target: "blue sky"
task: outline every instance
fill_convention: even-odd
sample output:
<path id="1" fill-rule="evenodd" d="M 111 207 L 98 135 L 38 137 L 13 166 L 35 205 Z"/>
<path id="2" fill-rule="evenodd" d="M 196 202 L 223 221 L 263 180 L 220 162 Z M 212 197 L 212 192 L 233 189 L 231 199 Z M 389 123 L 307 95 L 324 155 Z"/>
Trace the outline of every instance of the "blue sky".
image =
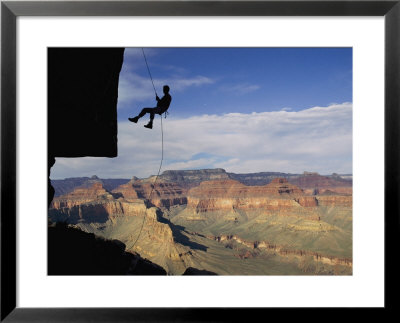
<path id="1" fill-rule="evenodd" d="M 163 120 L 164 134 L 164 156 L 163 169 L 192 169 L 221 167 L 233 172 L 276 171 L 298 173 L 305 171 L 317 171 L 323 174 L 337 173 L 352 173 L 352 48 L 144 48 L 158 94 L 162 96 L 162 86 L 167 83 L 171 89 L 172 101 L 168 118 Z M 119 146 L 119 157 L 113 159 L 101 158 L 58 159 L 52 171 L 52 178 L 98 175 L 103 178 L 124 177 L 146 177 L 157 172 L 161 154 L 160 116 L 156 117 L 154 129 L 150 130 L 142 127 L 149 120 L 147 115 L 137 124 L 128 123 L 127 118 L 138 114 L 142 107 L 150 107 L 155 105 L 154 91 L 150 80 L 141 48 L 127 48 L 120 77 L 118 106 Z"/>
<path id="2" fill-rule="evenodd" d="M 295 111 L 314 106 L 326 106 L 333 103 L 352 102 L 352 48 L 176 48 L 144 49 L 153 78 L 163 81 L 171 86 L 171 92 L 174 101 L 171 113 L 180 117 L 207 114 L 220 114 L 236 112 L 255 112 L 274 111 L 289 107 Z M 126 117 L 128 111 L 137 111 L 140 107 L 154 104 L 152 88 L 141 49 L 126 49 L 125 62 L 128 68 L 124 68 L 121 75 L 123 79 L 131 73 L 136 73 L 144 78 L 143 88 L 152 96 L 143 100 L 120 102 L 120 118 Z M 156 82 L 156 89 L 160 94 L 163 83 Z"/>

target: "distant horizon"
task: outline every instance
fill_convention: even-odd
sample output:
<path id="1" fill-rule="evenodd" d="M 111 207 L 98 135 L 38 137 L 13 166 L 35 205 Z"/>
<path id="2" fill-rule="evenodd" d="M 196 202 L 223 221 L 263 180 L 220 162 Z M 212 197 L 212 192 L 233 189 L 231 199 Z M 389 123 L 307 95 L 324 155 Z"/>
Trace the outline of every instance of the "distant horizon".
<path id="1" fill-rule="evenodd" d="M 230 172 L 223 169 L 226 173 L 230 173 L 238 175 L 251 174 L 272 173 L 270 174 L 279 173 L 289 175 L 303 175 L 306 173 L 315 173 L 321 176 L 331 176 L 335 174 L 342 176 L 352 176 L 352 173 L 341 173 L 333 172 L 328 174 L 324 173 L 320 173 L 312 171 L 304 171 L 300 173 L 285 172 L 273 171 L 248 172 L 241 173 Z M 77 178 L 88 178 L 90 179 L 95 177 L 99 179 L 131 179 L 136 176 L 138 179 L 144 179 L 152 177 L 158 174 L 152 174 L 146 177 L 140 177 L 135 175 L 124 177 L 104 177 L 94 174 L 92 175 L 76 176 L 61 178 L 54 178 L 50 177 L 51 180 L 61 180 Z M 182 171 L 190 171 L 213 170 L 222 169 L 220 168 L 207 168 L 203 169 L 193 169 L 177 170 L 167 169 L 160 172 L 161 176 L 164 172 L 173 171 L 179 172 Z"/>

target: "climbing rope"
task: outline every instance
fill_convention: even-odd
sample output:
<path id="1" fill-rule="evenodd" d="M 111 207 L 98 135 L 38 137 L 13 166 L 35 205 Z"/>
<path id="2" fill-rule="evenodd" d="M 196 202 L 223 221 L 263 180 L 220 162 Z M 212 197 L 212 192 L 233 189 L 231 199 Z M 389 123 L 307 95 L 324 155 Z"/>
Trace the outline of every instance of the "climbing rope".
<path id="1" fill-rule="evenodd" d="M 144 48 L 142 48 L 142 51 L 145 62 L 147 67 L 148 73 L 150 77 L 152 84 L 155 95 L 158 96 L 158 95 L 155 88 L 153 80 L 148 64 L 146 56 L 144 50 Z M 168 111 L 165 111 L 165 118 L 167 117 Z"/>
<path id="2" fill-rule="evenodd" d="M 156 95 L 157 96 L 158 96 L 155 88 L 152 76 L 147 62 L 146 56 L 144 50 L 144 48 L 142 48 L 142 51 L 144 58 L 147 68 L 149 74 L 153 87 L 154 91 Z"/>
<path id="3" fill-rule="evenodd" d="M 155 185 L 157 181 L 161 170 L 164 157 L 164 143 L 163 128 L 162 115 L 161 118 L 161 133 L 162 141 L 161 139 L 162 144 L 161 155 L 161 159 L 159 169 L 155 179 L 152 185 L 152 187 L 149 195 L 147 200 L 150 201 L 151 196 L 155 187 Z M 140 230 L 138 236 L 136 240 L 132 246 L 131 249 L 133 249 L 133 248 L 139 239 L 140 236 L 145 223 L 146 215 L 144 215 Z"/>
<path id="4" fill-rule="evenodd" d="M 163 126 L 162 115 L 160 115 L 161 123 L 161 159 L 159 169 L 155 179 L 152 185 L 152 187 L 149 195 L 147 199 L 150 203 L 150 199 L 155 187 L 155 185 L 157 181 L 160 174 L 164 157 L 164 145 Z M 140 230 L 138 236 L 136 240 L 132 246 L 131 249 L 136 245 L 137 241 L 138 241 L 143 229 L 146 217 L 146 215 L 144 215 Z M 151 81 L 153 85 L 154 91 L 156 95 L 157 96 L 150 70 L 147 63 L 146 57 L 144 51 L 142 47 L 143 54 Z"/>

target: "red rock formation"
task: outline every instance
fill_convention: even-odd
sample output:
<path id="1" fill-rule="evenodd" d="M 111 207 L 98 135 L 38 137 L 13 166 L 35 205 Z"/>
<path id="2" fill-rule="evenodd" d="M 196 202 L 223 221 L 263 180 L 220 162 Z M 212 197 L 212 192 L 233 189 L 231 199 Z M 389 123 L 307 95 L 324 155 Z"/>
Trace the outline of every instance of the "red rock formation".
<path id="1" fill-rule="evenodd" d="M 186 196 L 187 190 L 183 188 L 177 184 L 173 183 L 157 182 L 155 184 L 151 183 L 144 183 L 140 181 L 130 181 L 130 182 L 117 188 L 112 191 L 115 193 L 121 193 L 126 201 L 131 201 L 139 198 L 149 200 L 152 204 L 158 207 L 169 207 L 175 205 L 182 205 L 187 203 L 187 199 Z"/>
<path id="2" fill-rule="evenodd" d="M 303 191 L 294 185 L 290 184 L 286 179 L 281 178 L 277 178 L 267 185 L 263 186 L 247 186 L 235 180 L 225 180 L 207 181 L 203 182 L 197 187 L 190 189 L 188 195 L 191 197 L 204 197 L 204 196 L 216 198 L 216 197 L 239 198 L 275 196 L 283 197 L 288 196 L 303 195 Z"/>
<path id="3" fill-rule="evenodd" d="M 293 195 L 302 195 L 304 194 L 302 190 L 298 187 L 297 186 L 290 183 L 285 179 L 283 178 L 278 178 L 274 179 L 267 185 L 264 187 L 268 188 L 268 193 L 274 195 L 286 195 L 284 194 Z"/>
<path id="4" fill-rule="evenodd" d="M 322 176 L 316 173 L 306 173 L 305 175 L 295 178 L 290 179 L 290 183 L 294 184 L 302 189 L 308 194 L 324 194 L 327 190 L 337 194 L 345 194 L 352 195 L 352 181 L 338 180 L 324 176 Z"/>
<path id="5" fill-rule="evenodd" d="M 66 207 L 71 208 L 74 206 L 94 201 L 99 199 L 108 200 L 112 200 L 113 198 L 112 194 L 104 189 L 102 183 L 96 182 L 89 188 L 77 188 L 71 193 L 54 198 L 50 206 L 50 208 L 60 209 Z"/>
<path id="6" fill-rule="evenodd" d="M 318 206 L 318 201 L 315 197 L 311 196 L 301 196 L 303 197 L 295 198 L 295 201 L 299 203 L 301 206 L 306 207 L 314 207 Z"/>
<path id="7" fill-rule="evenodd" d="M 333 206 L 338 207 L 336 206 L 347 207 L 352 207 L 352 196 L 346 196 L 334 195 L 332 196 L 317 196 L 318 204 L 322 206 Z"/>
<path id="8" fill-rule="evenodd" d="M 98 182 L 93 184 L 90 188 L 77 188 L 71 193 L 58 197 L 54 198 L 50 206 L 49 215 L 54 221 L 65 220 L 71 223 L 75 223 L 81 220 L 85 220 L 89 222 L 104 222 L 108 219 L 117 216 L 140 216 L 144 214 L 151 219 L 157 217 L 151 210 L 146 207 L 143 200 L 138 199 L 129 201 L 120 200 L 115 198 L 111 193 L 104 189 L 101 183 Z"/>
<path id="9" fill-rule="evenodd" d="M 126 201 L 134 201 L 138 199 L 139 198 L 137 192 L 133 187 L 132 185 L 132 181 L 128 182 L 128 183 L 121 185 L 113 190 L 112 192 L 115 193 L 121 193 L 123 197 Z"/>
<path id="10" fill-rule="evenodd" d="M 316 206 L 316 200 L 312 197 L 305 197 L 303 191 L 297 187 L 287 182 L 286 179 L 278 178 L 273 180 L 270 184 L 263 186 L 247 186 L 237 181 L 233 180 L 207 181 L 202 183 L 198 186 L 189 190 L 188 195 L 188 209 L 193 209 L 197 213 L 215 211 L 229 211 L 237 209 L 249 210 L 252 209 L 259 209 L 266 213 L 271 212 L 289 215 L 290 214 L 297 214 L 301 213 L 298 209 L 302 206 Z"/>

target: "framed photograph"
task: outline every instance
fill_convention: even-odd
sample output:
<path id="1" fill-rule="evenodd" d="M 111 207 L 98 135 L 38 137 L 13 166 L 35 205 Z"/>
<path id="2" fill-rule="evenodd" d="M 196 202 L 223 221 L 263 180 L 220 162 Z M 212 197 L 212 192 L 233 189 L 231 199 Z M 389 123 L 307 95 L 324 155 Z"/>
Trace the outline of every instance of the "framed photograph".
<path id="1" fill-rule="evenodd" d="M 2 149 L 1 248 L 1 319 L 7 321 L 170 321 L 235 320 L 239 312 L 248 315 L 274 308 L 391 308 L 393 304 L 388 291 L 399 281 L 391 272 L 398 231 L 398 188 L 399 22 L 400 4 L 396 1 L 188 1 L 36 2 L 6 1 L 1 5 L 2 37 L 1 127 Z"/>

